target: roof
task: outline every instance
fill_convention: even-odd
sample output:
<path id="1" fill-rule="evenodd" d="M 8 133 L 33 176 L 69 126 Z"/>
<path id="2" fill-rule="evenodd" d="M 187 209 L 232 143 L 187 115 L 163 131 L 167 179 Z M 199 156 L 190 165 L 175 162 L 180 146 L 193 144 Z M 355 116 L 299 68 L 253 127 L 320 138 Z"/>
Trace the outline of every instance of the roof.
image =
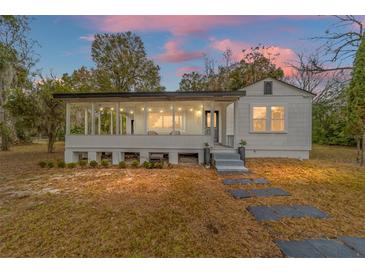
<path id="1" fill-rule="evenodd" d="M 248 87 L 257 83 L 261 81 L 267 80 L 268 79 L 280 82 L 281 83 L 291 87 L 299 91 L 304 92 L 310 95 L 315 96 L 317 95 L 304 89 L 298 87 L 285 81 L 279 79 L 268 77 L 266 77 L 254 82 L 249 85 L 248 85 L 244 87 Z"/>
<path id="2" fill-rule="evenodd" d="M 242 96 L 246 96 L 246 91 L 241 90 L 239 91 L 195 91 L 157 92 L 100 92 L 78 93 L 57 93 L 53 94 L 54 98 L 67 100 L 71 99 L 99 99 L 97 98 L 123 99 L 134 100 L 139 99 L 143 99 L 178 100 L 186 99 L 199 100 L 205 100 L 214 98 L 216 100 L 228 100 L 237 99 Z"/>

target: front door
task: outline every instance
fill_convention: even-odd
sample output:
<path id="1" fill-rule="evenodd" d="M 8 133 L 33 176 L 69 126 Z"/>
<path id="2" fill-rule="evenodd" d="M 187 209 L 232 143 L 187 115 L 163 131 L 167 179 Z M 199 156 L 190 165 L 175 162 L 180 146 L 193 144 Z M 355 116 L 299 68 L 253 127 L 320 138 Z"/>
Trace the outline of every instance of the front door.
<path id="1" fill-rule="evenodd" d="M 214 142 L 217 143 L 219 142 L 219 111 L 214 111 L 214 118 L 213 122 L 214 126 Z M 211 119 L 210 121 L 211 116 L 210 115 L 210 111 L 205 111 L 205 132 L 208 134 L 206 135 L 210 135 L 210 127 Z"/>

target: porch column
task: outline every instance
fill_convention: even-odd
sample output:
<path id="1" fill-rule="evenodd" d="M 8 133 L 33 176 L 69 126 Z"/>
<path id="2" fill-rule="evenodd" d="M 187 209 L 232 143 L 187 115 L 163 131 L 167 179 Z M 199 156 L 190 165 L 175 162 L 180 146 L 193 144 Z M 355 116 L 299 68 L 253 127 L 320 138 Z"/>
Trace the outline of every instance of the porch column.
<path id="1" fill-rule="evenodd" d="M 68 103 L 66 103 L 66 135 L 70 135 L 70 104 Z"/>
<path id="2" fill-rule="evenodd" d="M 113 112 L 114 110 L 113 106 L 110 110 L 110 134 L 113 135 Z"/>
<path id="3" fill-rule="evenodd" d="M 222 144 L 227 145 L 227 140 L 226 142 L 227 134 L 227 129 L 226 131 L 227 125 L 227 120 L 226 116 L 227 110 L 227 106 L 228 105 L 224 104 L 221 109 L 222 109 L 221 114 L 221 123 L 222 137 L 222 141 L 221 139 Z"/>
<path id="4" fill-rule="evenodd" d="M 238 116 L 238 101 L 235 101 L 234 103 L 234 107 L 233 124 L 233 134 L 234 132 L 233 141 L 233 147 L 236 148 L 238 143 L 237 137 L 238 135 L 238 120 L 237 122 Z"/>
<path id="5" fill-rule="evenodd" d="M 94 135 L 95 135 L 95 105 L 93 102 L 91 105 L 91 134 Z"/>
<path id="6" fill-rule="evenodd" d="M 118 103 L 120 102 L 116 103 L 116 134 L 119 135 L 120 133 L 120 103 Z"/>
<path id="7" fill-rule="evenodd" d="M 210 111 L 210 129 L 211 141 L 211 145 L 214 146 L 214 102 L 215 101 L 211 102 Z"/>
<path id="8" fill-rule="evenodd" d="M 102 134 L 101 133 L 101 114 L 99 109 L 98 114 L 98 135 Z"/>
<path id="9" fill-rule="evenodd" d="M 146 136 L 147 134 L 148 128 L 147 113 L 148 115 L 147 109 L 147 105 L 148 104 L 144 103 L 144 132 Z"/>
<path id="10" fill-rule="evenodd" d="M 173 103 L 172 108 L 172 115 L 173 129 L 173 134 L 175 134 L 176 127 L 175 120 L 175 103 Z"/>
<path id="11" fill-rule="evenodd" d="M 87 135 L 88 135 L 88 107 L 86 107 L 84 111 L 85 115 L 84 120 L 84 134 Z"/>

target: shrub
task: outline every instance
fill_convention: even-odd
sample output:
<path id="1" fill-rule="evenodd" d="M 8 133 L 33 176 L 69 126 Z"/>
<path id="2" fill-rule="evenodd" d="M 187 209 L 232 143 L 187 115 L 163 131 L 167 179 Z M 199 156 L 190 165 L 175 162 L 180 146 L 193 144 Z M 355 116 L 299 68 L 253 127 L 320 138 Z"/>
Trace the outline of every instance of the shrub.
<path id="1" fill-rule="evenodd" d="M 83 167 L 87 166 L 88 162 L 87 160 L 80 160 L 79 163 L 80 166 Z"/>
<path id="2" fill-rule="evenodd" d="M 153 169 L 155 166 L 156 165 L 152 162 L 145 161 L 143 164 L 143 166 L 147 169 Z"/>
<path id="3" fill-rule="evenodd" d="M 59 160 L 57 163 L 57 167 L 61 168 L 65 168 L 66 166 L 65 162 L 63 160 Z"/>
<path id="4" fill-rule="evenodd" d="M 69 168 L 74 168 L 78 165 L 76 163 L 72 162 L 70 163 L 68 163 L 67 166 Z"/>
<path id="5" fill-rule="evenodd" d="M 109 165 L 109 161 L 105 159 L 101 160 L 101 166 L 104 167 L 108 167 Z"/>
<path id="6" fill-rule="evenodd" d="M 119 164 L 119 168 L 126 168 L 127 166 L 125 161 L 120 161 Z"/>
<path id="7" fill-rule="evenodd" d="M 158 162 L 154 164 L 154 167 L 160 169 L 164 168 L 163 167 L 163 162 Z"/>
<path id="8" fill-rule="evenodd" d="M 90 161 L 89 165 L 94 168 L 98 166 L 98 162 L 94 160 L 93 160 L 91 161 Z"/>
<path id="9" fill-rule="evenodd" d="M 54 167 L 54 163 L 52 161 L 48 161 L 47 164 L 48 169 L 49 168 L 53 168 Z"/>
<path id="10" fill-rule="evenodd" d="M 137 160 L 133 160 L 131 164 L 133 166 L 131 167 L 137 168 L 139 165 L 139 161 Z"/>
<path id="11" fill-rule="evenodd" d="M 47 166 L 47 162 L 45 161 L 39 161 L 38 164 L 41 168 L 45 168 Z"/>

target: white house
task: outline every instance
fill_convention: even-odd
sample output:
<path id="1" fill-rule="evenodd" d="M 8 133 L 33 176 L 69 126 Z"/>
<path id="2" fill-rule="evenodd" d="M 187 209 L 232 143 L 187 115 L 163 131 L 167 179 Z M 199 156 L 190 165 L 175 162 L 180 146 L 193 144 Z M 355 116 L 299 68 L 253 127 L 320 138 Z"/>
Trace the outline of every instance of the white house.
<path id="1" fill-rule="evenodd" d="M 247 140 L 246 151 L 247 157 L 283 157 L 307 159 L 311 148 L 312 94 L 279 80 L 267 78 L 250 85 L 239 91 L 226 92 L 145 92 L 117 93 L 113 92 L 91 93 L 73 93 L 55 94 L 54 97 L 66 101 L 65 162 L 77 162 L 82 155 L 90 160 L 99 160 L 106 152 L 113 156 L 111 161 L 115 164 L 124 159 L 125 153 L 138 153 L 141 163 L 156 154 L 168 155 L 169 163 L 178 164 L 180 154 L 196 154 L 201 164 L 204 160 L 203 146 L 208 142 L 216 162 L 221 153 L 236 154 L 241 139 Z M 222 163 L 228 171 L 230 164 Z M 243 167 L 242 161 L 236 165 Z M 234 155 L 233 159 L 240 160 Z"/>

